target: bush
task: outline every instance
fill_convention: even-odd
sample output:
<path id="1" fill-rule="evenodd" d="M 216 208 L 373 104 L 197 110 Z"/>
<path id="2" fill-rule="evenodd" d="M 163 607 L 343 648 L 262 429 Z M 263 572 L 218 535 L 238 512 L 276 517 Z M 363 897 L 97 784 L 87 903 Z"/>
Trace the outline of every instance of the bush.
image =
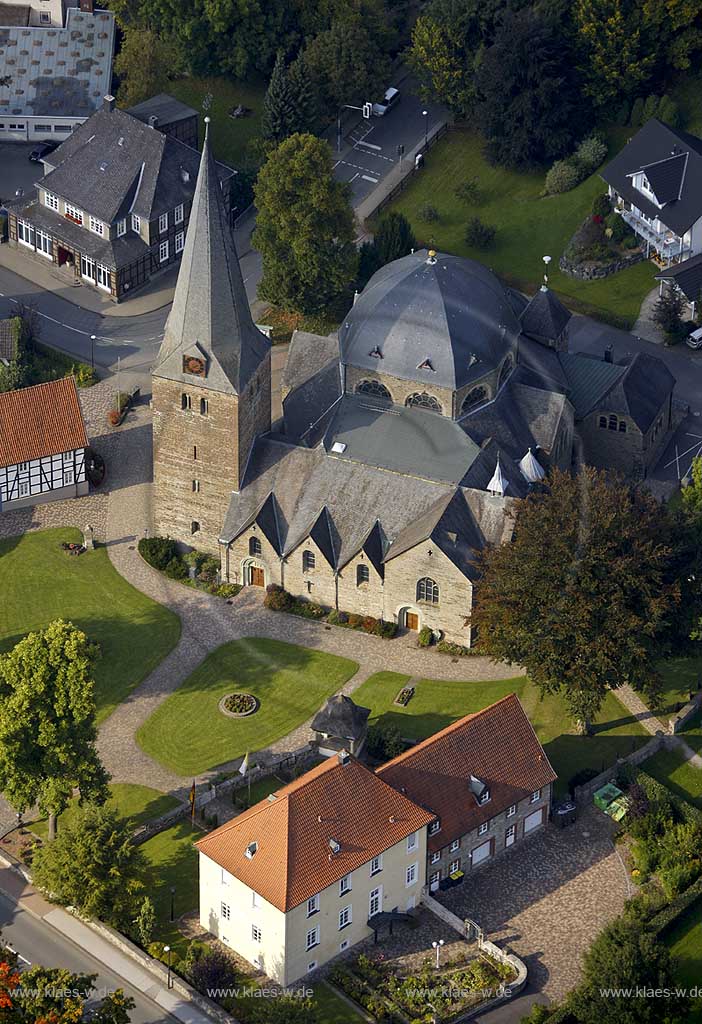
<path id="1" fill-rule="evenodd" d="M 431 223 L 439 222 L 439 214 L 436 208 L 430 204 L 424 204 L 418 211 L 417 217 L 424 222 Z"/>
<path id="2" fill-rule="evenodd" d="M 660 98 L 653 94 L 647 97 L 643 105 L 642 122 L 644 124 L 653 117 L 657 117 L 660 104 Z"/>
<path id="3" fill-rule="evenodd" d="M 138 551 L 147 563 L 159 570 L 164 570 L 171 561 L 179 557 L 177 542 L 169 537 L 152 537 L 150 538 L 142 538 L 138 543 Z"/>
<path id="4" fill-rule="evenodd" d="M 600 193 L 594 198 L 592 206 L 592 212 L 593 216 L 599 216 L 605 219 L 612 211 L 612 205 L 608 193 L 604 192 L 605 193 Z"/>
<path id="5" fill-rule="evenodd" d="M 362 627 L 363 631 L 369 634 L 373 634 L 376 630 L 378 625 L 378 621 L 375 617 L 371 616 L 366 616 L 363 618 Z"/>
<path id="6" fill-rule="evenodd" d="M 198 576 L 203 582 L 210 583 L 215 581 L 220 570 L 220 561 L 212 555 L 205 555 L 199 567 Z"/>
<path id="7" fill-rule="evenodd" d="M 169 963 L 169 955 L 165 950 L 164 942 L 156 941 L 149 944 L 147 951 L 151 957 L 165 964 Z M 180 962 L 178 956 L 171 949 L 170 958 L 170 964 L 173 969 L 180 969 Z"/>
<path id="8" fill-rule="evenodd" d="M 332 610 L 329 614 L 327 618 L 328 623 L 332 625 L 338 625 L 343 626 L 348 625 L 349 617 L 345 612 L 341 611 Z"/>
<path id="9" fill-rule="evenodd" d="M 456 656 L 467 656 L 473 654 L 472 648 L 443 640 L 437 644 L 437 651 L 441 653 Z"/>
<path id="10" fill-rule="evenodd" d="M 179 556 L 170 560 L 163 571 L 168 578 L 176 580 L 185 580 L 188 576 L 188 571 L 187 567 Z"/>
<path id="11" fill-rule="evenodd" d="M 363 621 L 363 617 L 359 615 L 351 612 L 348 616 L 348 624 L 350 628 L 355 629 L 361 628 Z"/>
<path id="12" fill-rule="evenodd" d="M 208 556 L 204 553 L 196 550 L 192 550 L 183 555 L 183 560 L 189 567 L 194 568 L 197 573 L 205 560 Z"/>
<path id="13" fill-rule="evenodd" d="M 661 99 L 657 115 L 659 119 L 667 124 L 671 127 L 675 128 L 680 126 L 680 112 L 677 103 L 670 97 L 666 95 Z"/>
<path id="14" fill-rule="evenodd" d="M 616 119 L 616 124 L 621 125 L 628 125 L 631 111 L 631 108 L 628 100 L 624 100 L 619 108 Z"/>
<path id="15" fill-rule="evenodd" d="M 485 224 L 479 217 L 474 216 L 467 222 L 465 234 L 465 241 L 470 246 L 484 251 L 493 245 L 496 233 L 496 229 L 494 225 Z"/>
<path id="16" fill-rule="evenodd" d="M 293 599 L 290 594 L 277 584 L 270 584 L 267 588 L 267 592 L 264 601 L 264 606 L 270 610 L 281 611 L 288 611 L 291 607 L 293 603 Z"/>
<path id="17" fill-rule="evenodd" d="M 629 122 L 630 126 L 637 128 L 641 126 L 643 122 L 644 100 L 639 96 L 633 103 Z"/>
<path id="18" fill-rule="evenodd" d="M 198 957 L 189 968 L 189 979 L 193 986 L 204 995 L 208 995 L 211 990 L 232 988 L 237 983 L 237 971 L 233 959 L 222 949 L 217 948 L 209 950 Z"/>
<path id="19" fill-rule="evenodd" d="M 397 633 L 398 627 L 395 622 L 390 622 L 380 619 L 377 622 L 374 632 L 377 635 L 385 639 L 391 639 L 395 637 Z"/>
<path id="20" fill-rule="evenodd" d="M 603 140 L 597 135 L 593 135 L 583 140 L 575 151 L 574 158 L 576 162 L 580 164 L 586 175 L 593 173 L 602 163 L 607 155 L 607 147 Z"/>
<path id="21" fill-rule="evenodd" d="M 433 643 L 434 637 L 433 631 L 427 626 L 423 626 L 419 632 L 417 640 L 418 646 L 425 648 L 430 646 Z"/>
<path id="22" fill-rule="evenodd" d="M 475 205 L 479 203 L 480 197 L 480 191 L 478 179 L 475 175 L 473 178 L 467 179 L 458 185 L 454 191 L 454 194 L 459 201 L 469 204 Z"/>
<path id="23" fill-rule="evenodd" d="M 583 170 L 571 159 L 557 160 L 549 170 L 546 176 L 543 190 L 545 195 L 557 194 L 569 191 L 576 187 L 583 179 L 584 175 Z"/>
<path id="24" fill-rule="evenodd" d="M 389 760 L 403 752 L 405 745 L 397 728 L 390 724 L 379 723 L 370 727 L 367 734 L 366 749 L 369 755 L 378 760 Z"/>
<path id="25" fill-rule="evenodd" d="M 216 586 L 214 590 L 214 595 L 221 598 L 230 599 L 238 595 L 242 589 L 241 585 L 227 583 L 223 583 Z"/>
<path id="26" fill-rule="evenodd" d="M 120 412 L 115 409 L 109 411 L 107 418 L 110 425 L 115 426 L 120 423 Z"/>
<path id="27" fill-rule="evenodd" d="M 626 239 L 634 234 L 632 230 L 619 213 L 611 212 L 607 219 L 607 225 L 611 230 L 611 235 L 612 241 L 616 244 L 621 244 Z"/>
<path id="28" fill-rule="evenodd" d="M 702 878 L 701 877 L 650 919 L 649 926 L 655 935 L 659 935 L 666 929 L 695 902 L 702 897 Z"/>
<path id="29" fill-rule="evenodd" d="M 690 863 L 674 863 L 658 870 L 658 876 L 666 896 L 670 900 L 682 893 L 697 879 L 700 873 L 699 861 Z"/>

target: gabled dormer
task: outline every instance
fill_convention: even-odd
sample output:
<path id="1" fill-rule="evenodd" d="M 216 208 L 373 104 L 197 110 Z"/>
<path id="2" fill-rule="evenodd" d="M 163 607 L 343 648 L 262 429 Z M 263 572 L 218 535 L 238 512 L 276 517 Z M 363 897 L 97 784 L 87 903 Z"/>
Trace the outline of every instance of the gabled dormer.
<path id="1" fill-rule="evenodd" d="M 660 209 L 670 202 L 680 199 L 682 195 L 689 154 L 674 146 L 668 156 L 660 160 L 644 165 L 638 170 L 628 175 L 632 180 L 633 186 Z"/>

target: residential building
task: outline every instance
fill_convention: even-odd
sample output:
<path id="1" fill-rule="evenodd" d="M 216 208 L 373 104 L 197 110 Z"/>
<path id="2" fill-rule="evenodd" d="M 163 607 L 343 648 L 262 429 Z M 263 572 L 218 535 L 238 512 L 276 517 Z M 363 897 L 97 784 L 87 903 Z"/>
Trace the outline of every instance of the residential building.
<path id="1" fill-rule="evenodd" d="M 104 94 L 110 90 L 115 33 L 114 14 L 107 10 L 94 9 L 93 0 L 68 0 L 29 0 L 25 3 L 10 3 L 0 0 L 0 141 L 63 141 L 99 107 Z"/>
<path id="2" fill-rule="evenodd" d="M 333 695 L 312 720 L 311 727 L 315 735 L 315 739 L 319 746 L 319 753 L 325 756 L 331 756 L 345 749 L 355 756 L 359 756 L 365 744 L 368 728 L 369 709 L 356 704 L 351 698 L 343 694 Z"/>
<path id="3" fill-rule="evenodd" d="M 569 352 L 569 313 L 545 284 L 531 300 L 504 286 L 486 266 L 454 256 L 420 250 L 388 265 L 375 274 L 346 315 L 337 336 L 293 335 L 282 377 L 283 418 L 271 429 L 270 345 L 253 323 L 206 139 L 175 299 L 153 371 L 154 447 L 154 528 L 158 533 L 220 556 L 222 580 L 256 587 L 276 586 L 330 608 L 394 622 L 406 630 L 429 628 L 439 637 L 469 647 L 472 641 L 470 615 L 477 576 L 476 555 L 485 545 L 510 540 L 510 504 L 538 487 L 551 466 L 567 470 L 583 461 L 639 479 L 650 476 L 681 415 L 673 399 L 674 379 L 659 359 L 643 354 L 614 363 L 609 348 L 598 358 Z"/>
<path id="4" fill-rule="evenodd" d="M 702 140 L 682 130 L 673 128 L 652 117 L 629 141 L 601 173 L 617 210 L 645 244 L 647 257 L 652 257 L 662 266 L 680 263 L 702 252 Z"/>
<path id="5" fill-rule="evenodd" d="M 326 761 L 198 841 L 200 880 L 200 925 L 282 985 L 289 985 L 373 933 L 387 912 L 406 913 L 418 904 L 425 881 L 426 827 L 434 816 L 402 795 L 345 751 Z"/>
<path id="6" fill-rule="evenodd" d="M 472 885 L 471 873 L 505 851 L 517 848 L 526 837 L 545 825 L 549 817 L 552 788 L 556 776 L 516 694 L 511 694 L 481 711 L 467 716 L 416 745 L 378 769 L 378 776 L 435 816 L 428 828 L 427 857 L 427 880 L 432 891 L 447 887 L 451 875 L 463 872 L 464 884 Z"/>
<path id="7" fill-rule="evenodd" d="M 156 128 L 164 134 L 172 137 L 195 149 L 198 149 L 198 132 L 199 116 L 197 111 L 167 94 L 159 94 L 128 109 L 128 113 L 144 123 Z"/>
<path id="8" fill-rule="evenodd" d="M 86 474 L 86 452 L 88 442 L 74 378 L 70 377 L 0 394 L 0 508 L 5 511 L 87 494 L 89 486 Z"/>
<path id="9" fill-rule="evenodd" d="M 63 269 L 70 279 L 95 287 L 117 302 L 150 281 L 154 276 L 181 260 L 199 164 L 199 152 L 115 106 L 114 97 L 106 96 L 103 105 L 54 152 L 44 159 L 45 175 L 37 182 L 35 199 L 10 203 L 9 241 L 25 253 Z M 230 186 L 234 170 L 217 163 L 214 171 L 225 217 L 229 215 Z"/>

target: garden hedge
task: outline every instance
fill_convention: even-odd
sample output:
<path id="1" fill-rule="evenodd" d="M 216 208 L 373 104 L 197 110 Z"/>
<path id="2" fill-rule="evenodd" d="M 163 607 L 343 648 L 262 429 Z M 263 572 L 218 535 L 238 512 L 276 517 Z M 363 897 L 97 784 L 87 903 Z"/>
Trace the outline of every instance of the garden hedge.
<path id="1" fill-rule="evenodd" d="M 693 903 L 702 898 L 702 876 L 685 890 L 672 900 L 660 911 L 649 920 L 649 927 L 657 937 L 679 918 Z"/>
<path id="2" fill-rule="evenodd" d="M 681 821 L 688 823 L 702 824 L 702 811 L 682 798 L 673 793 L 663 784 L 639 767 L 630 774 L 631 781 L 640 785 L 650 800 L 667 800 L 673 807 Z"/>

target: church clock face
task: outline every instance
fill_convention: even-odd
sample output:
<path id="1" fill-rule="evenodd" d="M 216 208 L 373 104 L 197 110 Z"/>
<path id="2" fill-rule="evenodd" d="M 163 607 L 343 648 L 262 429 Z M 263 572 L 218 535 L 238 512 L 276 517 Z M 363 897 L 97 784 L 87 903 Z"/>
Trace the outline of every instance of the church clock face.
<path id="1" fill-rule="evenodd" d="M 186 356 L 183 357 L 183 372 L 186 373 L 203 377 L 205 376 L 205 362 L 203 359 L 193 356 Z"/>

